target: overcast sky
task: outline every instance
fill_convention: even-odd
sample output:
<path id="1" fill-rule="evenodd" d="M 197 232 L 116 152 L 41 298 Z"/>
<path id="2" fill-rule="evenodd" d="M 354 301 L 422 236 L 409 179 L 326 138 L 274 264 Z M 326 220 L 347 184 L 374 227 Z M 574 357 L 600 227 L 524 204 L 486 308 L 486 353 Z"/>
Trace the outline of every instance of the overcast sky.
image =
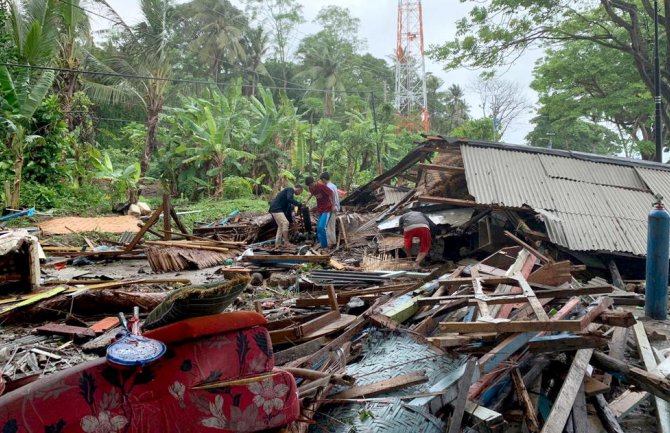
<path id="1" fill-rule="evenodd" d="M 377 57 L 389 58 L 393 53 L 396 41 L 397 0 L 300 0 L 304 7 L 304 14 L 307 22 L 299 28 L 299 37 L 316 32 L 319 28 L 311 22 L 322 7 L 330 4 L 348 8 L 352 16 L 359 18 L 361 23 L 360 36 L 367 41 L 367 51 Z M 465 16 L 469 7 L 456 0 L 423 0 L 424 36 L 426 46 L 433 44 L 440 44 L 452 38 L 455 33 L 455 22 Z M 445 88 L 452 84 L 458 84 L 466 90 L 466 97 L 474 117 L 482 116 L 478 97 L 467 88 L 478 75 L 478 71 L 474 71 L 462 69 L 445 73 L 441 65 L 426 58 L 426 70 L 445 80 Z M 528 86 L 532 79 L 532 71 L 535 60 L 542 54 L 539 50 L 525 54 L 510 67 L 500 71 L 505 79 L 519 83 L 531 103 L 535 104 L 537 96 Z M 533 128 L 529 121 L 533 117 L 533 113 L 527 113 L 511 125 L 503 138 L 506 143 L 525 144 L 524 136 Z M 138 0 L 107 0 L 131 25 L 142 19 Z M 108 26 L 110 22 L 92 15 L 93 29 L 100 29 Z"/>

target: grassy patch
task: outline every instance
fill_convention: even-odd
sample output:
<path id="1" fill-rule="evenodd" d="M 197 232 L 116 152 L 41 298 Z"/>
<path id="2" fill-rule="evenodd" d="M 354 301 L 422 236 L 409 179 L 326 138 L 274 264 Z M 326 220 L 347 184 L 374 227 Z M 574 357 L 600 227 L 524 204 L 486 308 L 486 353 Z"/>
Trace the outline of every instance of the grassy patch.
<path id="1" fill-rule="evenodd" d="M 221 199 L 208 199 L 193 203 L 180 203 L 176 201 L 172 204 L 178 211 L 201 210 L 202 212 L 179 216 L 187 227 L 192 227 L 199 222 L 211 222 L 223 219 L 234 210 L 238 210 L 242 212 L 267 213 L 269 206 L 268 201 L 258 198 L 247 198 L 243 199 L 235 199 L 231 200 Z"/>

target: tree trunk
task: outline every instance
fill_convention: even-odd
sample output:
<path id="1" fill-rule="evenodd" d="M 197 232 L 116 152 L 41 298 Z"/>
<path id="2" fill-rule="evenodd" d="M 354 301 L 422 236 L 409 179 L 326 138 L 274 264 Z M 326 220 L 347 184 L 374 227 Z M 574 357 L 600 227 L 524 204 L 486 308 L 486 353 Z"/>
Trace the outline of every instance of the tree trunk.
<path id="1" fill-rule="evenodd" d="M 215 195 L 216 197 L 220 197 L 223 193 L 223 175 L 221 170 L 219 169 L 215 178 L 215 187 L 216 185 Z"/>
<path id="2" fill-rule="evenodd" d="M 19 152 L 21 153 L 17 153 L 14 165 L 14 180 L 12 190 L 10 203 L 10 207 L 14 209 L 18 209 L 20 205 L 20 195 L 22 179 L 22 171 L 24 163 L 24 157 L 23 152 Z"/>
<path id="3" fill-rule="evenodd" d="M 146 126 L 147 130 L 147 135 L 141 161 L 141 168 L 140 175 L 145 177 L 152 155 L 158 147 L 157 134 L 157 130 L 159 110 L 150 110 L 147 116 Z"/>

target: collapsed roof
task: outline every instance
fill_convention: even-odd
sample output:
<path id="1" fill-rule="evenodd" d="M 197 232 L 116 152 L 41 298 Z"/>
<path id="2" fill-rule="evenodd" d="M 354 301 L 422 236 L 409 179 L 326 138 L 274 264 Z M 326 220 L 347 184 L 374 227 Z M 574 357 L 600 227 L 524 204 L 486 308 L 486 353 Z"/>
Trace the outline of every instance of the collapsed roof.
<path id="1" fill-rule="evenodd" d="M 416 181 L 414 199 L 424 203 L 440 203 L 466 207 L 489 207 L 534 212 L 544 224 L 551 242 L 574 251 L 596 251 L 631 254 L 641 256 L 646 255 L 647 216 L 657 194 L 663 197 L 670 197 L 670 167 L 659 163 L 615 157 L 608 157 L 577 152 L 430 136 L 413 150 L 394 167 L 371 181 L 345 199 L 343 205 L 363 206 L 375 197 L 374 192 L 395 177 L 408 179 L 408 172 L 418 167 L 417 173 L 409 177 Z M 438 153 L 431 164 L 421 163 L 431 158 L 434 153 Z"/>

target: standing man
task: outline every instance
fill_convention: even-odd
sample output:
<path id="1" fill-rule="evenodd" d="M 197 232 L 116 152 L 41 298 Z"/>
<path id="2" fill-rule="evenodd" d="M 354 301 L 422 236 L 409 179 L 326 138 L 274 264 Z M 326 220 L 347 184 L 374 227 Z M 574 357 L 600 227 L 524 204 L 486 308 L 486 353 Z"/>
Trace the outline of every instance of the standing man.
<path id="1" fill-rule="evenodd" d="M 419 240 L 419 252 L 416 259 L 416 264 L 420 265 L 422 261 L 426 258 L 431 246 L 432 240 L 431 228 L 433 224 L 426 215 L 417 211 L 410 211 L 400 216 L 399 227 L 403 231 L 404 243 L 404 248 L 408 257 L 411 257 L 413 240 L 416 236 Z"/>
<path id="2" fill-rule="evenodd" d="M 332 192 L 333 196 L 333 209 L 331 213 L 326 231 L 327 231 L 327 235 L 328 243 L 329 247 L 334 247 L 337 241 L 336 232 L 337 214 L 340 210 L 340 202 L 339 193 L 337 187 L 334 183 L 330 181 L 330 176 L 329 172 L 323 172 L 320 176 L 320 178 Z"/>
<path id="3" fill-rule="evenodd" d="M 293 221 L 293 211 L 295 206 L 300 207 L 303 205 L 293 197 L 302 193 L 303 189 L 302 185 L 296 185 L 294 188 L 288 187 L 284 189 L 272 200 L 269 211 L 278 227 L 275 239 L 275 246 L 279 246 L 282 242 L 288 246 L 292 245 L 289 240 L 289 228 Z"/>
<path id="4" fill-rule="evenodd" d="M 321 248 L 328 248 L 328 242 L 326 230 L 330 216 L 334 206 L 332 191 L 327 186 L 323 179 L 321 179 L 317 182 L 315 182 L 313 177 L 309 176 L 305 180 L 311 194 L 316 198 L 317 204 L 316 208 L 318 217 L 317 230 L 317 238 L 319 241 Z"/>

